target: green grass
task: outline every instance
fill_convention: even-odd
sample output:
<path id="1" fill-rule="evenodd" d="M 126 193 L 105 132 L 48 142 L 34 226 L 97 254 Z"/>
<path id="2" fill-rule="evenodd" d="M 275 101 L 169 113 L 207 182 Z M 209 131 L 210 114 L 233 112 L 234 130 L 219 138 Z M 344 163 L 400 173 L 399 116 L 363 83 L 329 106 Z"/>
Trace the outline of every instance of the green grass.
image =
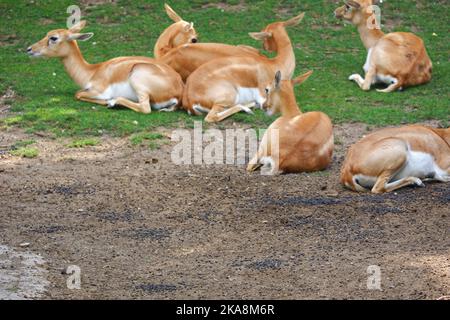
<path id="1" fill-rule="evenodd" d="M 263 30 L 266 24 L 281 19 L 287 19 L 303 11 L 307 14 L 301 25 L 289 30 L 297 58 L 297 75 L 311 69 L 316 72 L 303 86 L 296 91 L 299 104 L 304 111 L 320 110 L 330 115 L 335 122 L 363 122 L 373 126 L 393 125 L 431 120 L 438 120 L 447 125 L 449 121 L 449 90 L 450 76 L 448 18 L 450 14 L 449 2 L 421 0 L 413 2 L 408 0 L 386 1 L 383 5 L 383 23 L 388 22 L 390 31 L 413 31 L 424 39 L 429 53 L 434 63 L 434 79 L 430 84 L 387 95 L 374 92 L 365 93 L 347 79 L 350 74 L 361 73 L 366 56 L 366 52 L 354 27 L 344 25 L 333 17 L 332 12 L 336 6 L 335 1 L 328 0 L 278 1 L 273 0 L 255 1 L 244 0 L 244 10 L 221 10 L 211 6 L 203 8 L 204 4 L 218 1 L 193 0 L 189 1 L 170 1 L 177 12 L 187 20 L 194 21 L 202 41 L 252 45 L 259 48 L 260 44 L 249 37 L 248 32 Z M 29 132 L 42 131 L 50 132 L 57 136 L 100 136 L 104 134 L 124 136 L 145 132 L 160 127 L 192 127 L 193 121 L 202 118 L 193 118 L 182 112 L 141 115 L 125 109 L 108 110 L 88 103 L 76 102 L 73 97 L 78 87 L 68 78 L 59 60 L 29 59 L 25 53 L 25 48 L 43 37 L 48 30 L 65 27 L 67 17 L 66 8 L 77 1 L 61 0 L 22 1 L 4 0 L 0 2 L 0 94 L 10 87 L 17 93 L 10 117 L 0 123 L 0 128 L 21 127 Z M 171 22 L 163 10 L 163 2 L 155 0 L 121 0 L 116 4 L 106 4 L 88 8 L 81 6 L 84 17 L 88 22 L 87 31 L 96 33 L 91 41 L 79 44 L 86 58 L 91 63 L 101 62 L 114 57 L 128 55 L 141 55 L 152 56 L 153 47 L 159 35 Z M 256 127 L 266 126 L 274 120 L 257 111 L 255 116 L 240 114 L 227 121 L 244 122 Z M 239 4 L 237 0 L 227 3 Z"/>
<path id="2" fill-rule="evenodd" d="M 23 140 L 21 141 L 17 141 L 14 145 L 15 148 L 20 148 L 27 147 L 36 143 L 36 141 L 34 140 Z"/>
<path id="3" fill-rule="evenodd" d="M 98 139 L 92 138 L 87 138 L 83 139 L 79 139 L 72 141 L 69 145 L 68 143 L 67 147 L 72 148 L 83 148 L 87 147 L 96 146 L 100 144 L 100 142 Z"/>
<path id="4" fill-rule="evenodd" d="M 137 134 L 133 136 L 130 138 L 131 144 L 135 146 L 140 145 L 145 141 L 151 141 L 160 140 L 164 138 L 165 137 L 161 134 L 157 133 L 140 133 L 142 134 Z"/>
<path id="5" fill-rule="evenodd" d="M 36 158 L 39 154 L 39 150 L 35 148 L 25 147 L 21 147 L 16 150 L 11 151 L 10 154 L 14 156 L 25 158 Z"/>
<path id="6" fill-rule="evenodd" d="M 133 135 L 130 139 L 130 141 L 133 146 L 137 146 L 144 145 L 144 142 L 146 142 L 148 146 L 151 150 L 155 150 L 160 149 L 164 135 L 157 133 L 138 133 L 140 134 Z"/>
<path id="7" fill-rule="evenodd" d="M 39 150 L 36 148 L 29 147 L 32 145 L 36 143 L 36 141 L 34 140 L 22 140 L 15 142 L 12 148 L 13 150 L 9 152 L 11 155 L 24 158 L 36 158 L 39 154 Z"/>

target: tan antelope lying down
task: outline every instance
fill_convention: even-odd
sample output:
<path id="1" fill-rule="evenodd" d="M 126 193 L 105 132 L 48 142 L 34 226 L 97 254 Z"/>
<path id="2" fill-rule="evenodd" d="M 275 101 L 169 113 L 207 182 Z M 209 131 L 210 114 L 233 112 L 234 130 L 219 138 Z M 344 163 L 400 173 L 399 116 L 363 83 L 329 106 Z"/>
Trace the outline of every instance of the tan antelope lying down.
<path id="1" fill-rule="evenodd" d="M 423 40 L 411 33 L 397 32 L 385 34 L 379 29 L 375 27 L 371 23 L 373 19 L 371 6 L 379 4 L 382 1 L 374 0 L 350 0 L 345 2 L 345 5 L 337 9 L 335 12 L 336 17 L 350 22 L 357 26 L 361 38 L 368 52 L 367 60 L 363 68 L 366 74 L 364 79 L 358 74 L 351 75 L 348 79 L 356 82 L 365 91 L 369 90 L 373 84 L 380 83 L 388 85 L 386 89 L 377 91 L 388 93 L 408 87 L 428 83 L 432 77 L 432 63 L 427 53 Z"/>
<path id="2" fill-rule="evenodd" d="M 159 38 L 155 46 L 154 51 L 154 55 L 157 60 L 165 55 L 171 50 L 185 44 L 192 43 L 198 43 L 198 38 L 197 33 L 192 22 L 190 23 L 183 20 L 169 5 L 165 4 L 165 8 L 166 12 L 170 18 L 175 22 L 163 32 Z"/>
<path id="3" fill-rule="evenodd" d="M 432 180 L 444 182 L 450 182 L 450 129 L 438 129 L 417 125 L 399 128 L 387 129 L 376 132 L 364 138 L 350 149 L 342 169 L 341 180 L 344 185 L 352 190 L 361 192 L 370 190 L 374 193 L 380 193 L 391 192 L 404 187 L 413 185 L 423 186 L 422 180 Z"/>
<path id="4" fill-rule="evenodd" d="M 200 67 L 205 64 L 219 58 L 232 57 L 247 57 L 268 59 L 255 48 L 243 45 L 236 46 L 216 43 L 197 43 L 195 44 L 186 44 L 172 50 L 159 60 L 169 65 L 181 75 L 184 81 L 195 71 Z M 279 45 L 284 45 L 286 37 L 290 41 L 284 28 L 280 28 L 280 25 L 284 25 L 284 27 L 290 27 L 295 26 L 303 19 L 303 14 L 288 21 L 270 24 L 262 32 L 256 33 L 250 33 L 250 36 L 259 41 L 263 41 L 264 50 L 278 54 L 281 48 Z M 291 79 L 295 69 L 295 56 L 291 55 L 289 61 L 286 62 L 286 66 L 283 71 L 286 79 Z"/>
<path id="5" fill-rule="evenodd" d="M 181 100 L 184 86 L 181 77 L 172 69 L 166 65 L 146 57 L 123 57 L 110 60 L 106 62 L 92 65 L 87 63 L 84 59 L 77 44 L 77 40 L 82 41 L 90 39 L 93 35 L 92 33 L 80 33 L 87 23 L 83 21 L 68 30 L 64 29 L 51 31 L 39 42 L 28 48 L 28 54 L 34 57 L 49 57 L 60 58 L 70 76 L 83 89 L 76 94 L 76 99 L 84 101 L 112 107 L 120 105 L 141 113 L 150 113 L 152 107 L 158 110 L 173 110 Z"/>
<path id="6" fill-rule="evenodd" d="M 186 81 L 191 74 L 201 66 L 215 59 L 233 56 L 250 56 L 263 57 L 258 50 L 251 47 L 243 46 L 237 46 L 213 43 L 197 43 L 195 44 L 186 44 L 170 51 L 158 60 L 159 61 L 172 67 L 175 71 L 179 73 L 183 80 Z"/>
<path id="7" fill-rule="evenodd" d="M 263 138 L 257 154 L 250 163 L 247 169 L 250 173 L 262 167 L 263 171 L 269 174 L 310 172 L 324 170 L 331 164 L 334 147 L 333 124 L 326 114 L 319 112 L 310 112 L 302 115 L 296 102 L 294 91 L 294 86 L 303 83 L 313 72 L 309 72 L 293 80 L 281 81 L 281 75 L 278 71 L 273 84 L 267 88 L 268 98 L 264 108 L 269 115 L 281 111 L 282 116 L 273 123 L 266 132 Z"/>
<path id="8" fill-rule="evenodd" d="M 286 79 L 290 79 L 295 68 L 295 56 L 291 42 L 285 28 L 299 24 L 303 18 L 304 13 L 286 22 L 279 22 L 269 25 L 264 32 L 250 34 L 254 37 L 264 41 L 265 47 L 273 51 L 278 50 L 276 58 L 270 59 L 261 55 L 231 57 L 216 59 L 201 66 L 187 79 L 183 100 L 183 107 L 191 114 L 200 115 L 204 112 L 208 114 L 205 120 L 209 122 L 219 122 L 238 112 L 244 111 L 252 114 L 250 107 L 263 105 L 265 101 L 265 86 L 274 79 L 275 74 L 279 70 L 285 75 Z"/>

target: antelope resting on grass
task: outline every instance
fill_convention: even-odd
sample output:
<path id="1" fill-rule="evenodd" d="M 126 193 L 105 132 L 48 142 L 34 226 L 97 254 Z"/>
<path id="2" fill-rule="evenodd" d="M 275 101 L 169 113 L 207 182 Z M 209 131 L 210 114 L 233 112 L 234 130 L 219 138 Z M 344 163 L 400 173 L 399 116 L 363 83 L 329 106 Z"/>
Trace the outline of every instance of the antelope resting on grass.
<path id="1" fill-rule="evenodd" d="M 267 88 L 268 98 L 263 108 L 270 115 L 281 111 L 282 116 L 273 123 L 266 132 L 263 138 L 257 154 L 250 163 L 247 169 L 250 173 L 262 167 L 263 172 L 273 174 L 310 172 L 324 170 L 328 167 L 332 160 L 334 145 L 333 125 L 330 119 L 326 114 L 319 112 L 311 112 L 302 114 L 296 102 L 294 91 L 294 86 L 302 83 L 308 79 L 312 72 L 307 73 L 293 80 L 281 81 L 281 74 L 278 72 L 272 85 Z"/>
<path id="2" fill-rule="evenodd" d="M 154 55 L 156 59 L 162 58 L 165 55 L 171 50 L 185 44 L 198 42 L 198 37 L 196 31 L 192 22 L 190 23 L 183 20 L 169 5 L 165 4 L 165 8 L 166 12 L 170 18 L 175 22 L 163 32 L 159 38 L 155 46 L 154 51 Z"/>
<path id="3" fill-rule="evenodd" d="M 149 58 L 143 57 L 126 57 L 116 58 L 103 63 L 95 64 L 88 64 L 84 59 L 76 41 L 86 41 L 92 37 L 93 33 L 80 33 L 85 26 L 86 22 L 82 21 L 68 30 L 62 29 L 51 31 L 39 42 L 28 48 L 27 53 L 34 57 L 49 57 L 60 58 L 70 76 L 83 89 L 75 94 L 76 99 L 111 107 L 118 105 L 126 107 L 140 113 L 150 113 L 152 107 L 158 110 L 171 111 L 178 105 L 182 97 L 184 85 L 180 76 L 168 66 Z"/>
<path id="4" fill-rule="evenodd" d="M 175 71 L 179 73 L 183 80 L 186 81 L 191 74 L 201 66 L 215 59 L 233 56 L 262 56 L 259 51 L 251 47 L 243 46 L 236 46 L 223 44 L 209 43 L 198 43 L 194 44 L 186 44 L 170 51 L 158 60 L 172 67 Z"/>
<path id="5" fill-rule="evenodd" d="M 203 65 L 190 76 L 187 81 L 183 98 L 183 107 L 191 114 L 199 115 L 203 113 L 208 113 L 205 121 L 210 122 L 219 122 L 241 111 L 252 113 L 251 107 L 263 105 L 265 101 L 266 89 L 265 85 L 273 80 L 276 73 L 279 69 L 285 75 L 285 79 L 290 79 L 295 68 L 295 56 L 290 39 L 285 28 L 299 24 L 303 18 L 304 13 L 286 22 L 279 22 L 271 24 L 262 33 L 251 33 L 253 37 L 264 41 L 265 48 L 274 51 L 278 51 L 277 57 L 270 59 L 261 55 L 230 57 L 217 59 Z"/>
<path id="6" fill-rule="evenodd" d="M 407 186 L 424 186 L 422 180 L 433 180 L 443 182 L 450 182 L 450 129 L 438 129 L 417 125 L 405 127 L 381 130 L 366 137 L 350 148 L 342 170 L 341 180 L 344 185 L 352 190 L 362 192 L 370 190 L 374 193 L 380 193 L 391 192 Z"/>
<path id="7" fill-rule="evenodd" d="M 411 33 L 397 32 L 385 34 L 377 27 L 370 24 L 373 18 L 372 14 L 372 6 L 383 2 L 379 0 L 348 0 L 343 7 L 336 9 L 335 14 L 337 18 L 348 21 L 357 26 L 361 38 L 368 52 L 367 60 L 364 66 L 365 76 L 365 80 L 358 74 L 350 75 L 349 80 L 354 81 L 359 85 L 361 89 L 368 91 L 374 83 L 383 83 L 389 86 L 386 89 L 377 91 L 387 93 L 402 89 L 406 87 L 424 84 L 430 81 L 432 77 L 432 63 L 428 55 L 422 39 Z"/>
<path id="8" fill-rule="evenodd" d="M 196 44 L 189 44 L 183 45 L 171 51 L 160 60 L 169 65 L 181 75 L 184 81 L 195 71 L 203 65 L 215 59 L 229 57 L 246 57 L 268 59 L 255 48 L 243 45 L 237 46 L 214 43 L 198 43 Z M 275 23 L 268 25 L 262 32 L 256 33 L 250 33 L 250 36 L 256 40 L 263 41 L 264 50 L 277 53 L 281 51 L 289 52 L 285 56 L 289 55 L 289 60 L 286 58 L 285 66 L 282 70 L 286 79 L 291 79 L 295 69 L 295 54 L 290 55 L 289 49 L 292 47 L 283 47 L 286 45 L 290 45 L 290 41 L 284 27 L 289 27 L 297 25 L 303 18 L 303 14 L 288 21 Z"/>

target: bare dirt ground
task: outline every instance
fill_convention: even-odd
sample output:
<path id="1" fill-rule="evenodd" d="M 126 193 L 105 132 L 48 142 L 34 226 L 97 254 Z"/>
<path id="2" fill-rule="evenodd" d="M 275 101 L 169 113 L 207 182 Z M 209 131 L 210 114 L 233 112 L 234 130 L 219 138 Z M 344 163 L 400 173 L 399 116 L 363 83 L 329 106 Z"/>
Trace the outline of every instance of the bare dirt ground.
<path id="1" fill-rule="evenodd" d="M 49 139 L 37 138 L 40 155 L 37 159 L 29 160 L 3 155 L 0 159 L 0 276 L 3 297 L 81 299 L 311 299 L 436 299 L 450 294 L 450 190 L 448 185 L 428 183 L 426 188 L 408 188 L 389 195 L 356 194 L 345 190 L 338 184 L 339 170 L 347 147 L 366 133 L 366 125 L 336 126 L 337 145 L 334 163 L 328 172 L 272 177 L 246 174 L 244 167 L 224 166 L 175 166 L 170 160 L 171 144 L 156 151 L 130 146 L 128 139 L 104 139 L 101 146 L 79 150 L 68 149 L 62 144 Z M 22 292 L 20 285 L 12 286 L 11 281 L 21 284 L 26 276 L 23 257 L 31 255 L 38 258 L 41 279 L 46 288 L 34 294 Z M 62 271 L 70 265 L 80 266 L 82 274 L 81 290 L 68 290 L 66 283 L 68 276 Z M 367 290 L 367 268 L 372 265 L 380 266 L 382 291 Z M 0 132 L 0 145 L 9 145 L 24 137 L 20 131 Z"/>

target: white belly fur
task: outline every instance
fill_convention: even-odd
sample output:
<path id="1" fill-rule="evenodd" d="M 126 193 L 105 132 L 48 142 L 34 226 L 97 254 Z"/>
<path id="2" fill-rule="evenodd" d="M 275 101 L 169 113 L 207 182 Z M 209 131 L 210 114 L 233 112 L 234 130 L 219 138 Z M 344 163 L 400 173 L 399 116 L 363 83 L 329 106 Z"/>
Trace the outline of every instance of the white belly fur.
<path id="1" fill-rule="evenodd" d="M 415 151 L 408 151 L 408 156 L 407 161 L 405 165 L 393 178 L 390 182 L 394 182 L 403 179 L 412 177 L 422 179 L 439 180 L 444 177 L 448 177 L 448 174 L 438 166 L 435 162 L 433 157 L 429 154 L 421 152 Z M 377 181 L 378 177 L 366 176 L 361 174 L 359 175 L 355 175 L 354 179 L 355 183 L 367 189 L 370 189 L 374 187 Z"/>
<path id="2" fill-rule="evenodd" d="M 255 88 L 245 88 L 239 87 L 235 102 L 235 105 L 245 105 L 254 102 L 261 106 L 264 104 L 265 100 L 266 99 L 261 96 L 259 89 Z"/>
<path id="3" fill-rule="evenodd" d="M 134 102 L 138 102 L 138 98 L 136 93 L 132 87 L 131 86 L 129 82 L 121 82 L 123 83 L 118 83 L 110 85 L 102 94 L 97 97 L 97 99 L 103 100 L 107 100 L 107 101 L 112 99 L 123 98 L 130 100 Z"/>
<path id="4" fill-rule="evenodd" d="M 409 150 L 408 154 L 408 158 L 407 162 L 405 166 L 394 178 L 394 180 L 399 180 L 404 178 L 413 177 L 423 179 L 433 179 L 440 176 L 446 176 L 446 174 L 435 162 L 434 158 L 429 154 L 421 152 Z"/>
<path id="5" fill-rule="evenodd" d="M 177 105 L 179 101 L 175 98 L 173 98 L 168 101 L 159 103 L 156 103 L 152 104 L 152 108 L 156 109 L 157 110 L 162 110 L 164 109 L 173 107 Z"/>

